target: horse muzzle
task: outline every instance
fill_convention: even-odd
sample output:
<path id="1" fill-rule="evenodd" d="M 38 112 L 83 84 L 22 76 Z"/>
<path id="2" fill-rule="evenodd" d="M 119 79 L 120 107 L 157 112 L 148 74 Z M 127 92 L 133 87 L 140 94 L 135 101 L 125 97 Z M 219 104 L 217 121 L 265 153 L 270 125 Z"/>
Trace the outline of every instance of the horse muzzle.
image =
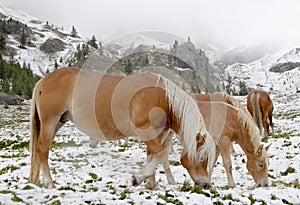
<path id="1" fill-rule="evenodd" d="M 265 187 L 269 186 L 268 179 L 269 178 L 262 178 L 264 179 L 260 179 L 257 183 L 257 186 L 260 187 Z"/>
<path id="2" fill-rule="evenodd" d="M 199 185 L 200 187 L 205 189 L 209 189 L 211 186 L 210 181 L 209 183 L 208 179 L 201 177 L 202 178 L 198 178 L 194 181 L 195 183 L 195 185 Z"/>

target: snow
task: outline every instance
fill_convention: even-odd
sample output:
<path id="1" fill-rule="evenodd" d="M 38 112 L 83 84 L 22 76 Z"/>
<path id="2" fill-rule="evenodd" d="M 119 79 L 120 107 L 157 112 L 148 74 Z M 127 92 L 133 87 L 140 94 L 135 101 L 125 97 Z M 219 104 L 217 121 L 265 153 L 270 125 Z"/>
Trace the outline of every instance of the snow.
<path id="1" fill-rule="evenodd" d="M 185 181 L 193 184 L 188 172 L 181 166 L 175 166 L 174 162 L 180 162 L 181 145 L 174 137 L 174 153 L 170 154 L 171 169 L 177 183 L 176 185 L 168 185 L 161 165 L 156 169 L 158 185 L 157 190 L 147 190 L 144 183 L 135 187 L 131 185 L 132 174 L 139 171 L 146 163 L 145 145 L 131 138 L 127 146 L 114 144 L 113 142 L 102 142 L 95 148 L 90 148 L 88 144 L 89 138 L 79 131 L 70 123 L 61 129 L 55 139 L 55 144 L 50 152 L 49 163 L 56 188 L 50 190 L 28 183 L 28 179 L 30 167 L 30 152 L 25 148 L 12 149 L 13 144 L 18 145 L 18 142 L 29 142 L 29 102 L 21 106 L 0 107 L 0 141 L 1 146 L 12 141 L 16 141 L 10 146 L 3 146 L 0 150 L 0 204 L 54 204 L 59 202 L 63 204 L 130 204 L 155 204 L 159 203 L 166 204 L 176 200 L 186 204 L 212 204 L 219 201 L 225 204 L 250 204 L 252 199 L 258 204 L 264 202 L 268 204 L 281 204 L 285 202 L 300 204 L 300 193 L 299 189 L 300 173 L 300 94 L 271 94 L 275 108 L 274 112 L 275 138 L 270 137 L 268 143 L 272 143 L 269 152 L 269 187 L 256 187 L 252 178 L 246 168 L 246 156 L 238 145 L 234 144 L 237 155 L 232 157 L 233 165 L 233 176 L 237 184 L 235 188 L 227 188 L 227 182 L 225 170 L 219 157 L 212 175 L 213 188 L 217 194 L 210 190 L 202 190 L 208 193 L 210 197 L 203 194 L 179 191 Z M 288 167 L 294 168 L 295 172 L 284 175 Z M 245 96 L 236 98 L 245 104 Z M 90 174 L 97 174 L 93 179 Z"/>
<path id="2" fill-rule="evenodd" d="M 248 64 L 236 63 L 238 64 L 231 65 L 226 68 L 225 71 L 228 74 L 235 80 L 235 86 L 238 91 L 239 89 L 239 81 L 246 82 L 247 86 L 251 88 L 259 88 L 267 90 L 271 89 L 278 92 L 283 93 L 294 93 L 300 89 L 300 68 L 298 67 L 288 71 L 281 73 L 277 73 L 269 71 L 273 64 L 288 62 L 300 62 L 300 52 L 299 48 L 289 49 L 285 48 L 280 50 L 276 53 L 272 55 L 267 55 L 260 59 L 255 61 Z"/>
<path id="3" fill-rule="evenodd" d="M 26 49 L 18 49 L 19 42 L 15 40 L 12 35 L 8 35 L 10 46 L 14 47 L 17 53 L 14 55 L 14 59 L 18 61 L 22 66 L 23 62 L 30 63 L 30 67 L 32 71 L 36 74 L 42 76 L 47 70 L 52 71 L 54 70 L 55 59 L 58 63 L 61 57 L 64 61 L 58 66 L 62 67 L 68 65 L 67 60 L 71 57 L 73 57 L 75 50 L 76 52 L 77 45 L 82 44 L 87 42 L 87 39 L 81 38 L 74 38 L 69 35 L 71 31 L 66 31 L 56 26 L 52 25 L 47 25 L 47 22 L 40 20 L 10 6 L 8 2 L 1 0 L 0 3 L 0 13 L 1 13 L 7 16 L 7 18 L 11 17 L 15 20 L 17 20 L 31 28 L 34 34 L 31 38 L 31 42 L 35 45 L 34 47 L 26 46 Z M 58 52 L 54 54 L 47 54 L 43 52 L 39 49 L 42 44 L 48 39 L 52 39 L 54 38 L 58 38 L 66 44 L 64 51 Z"/>

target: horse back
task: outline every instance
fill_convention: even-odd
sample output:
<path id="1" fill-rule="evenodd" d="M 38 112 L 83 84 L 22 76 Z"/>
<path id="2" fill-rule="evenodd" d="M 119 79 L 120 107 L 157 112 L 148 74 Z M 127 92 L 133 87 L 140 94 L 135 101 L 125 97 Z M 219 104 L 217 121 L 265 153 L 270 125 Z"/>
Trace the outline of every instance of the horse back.
<path id="1" fill-rule="evenodd" d="M 230 139 L 231 141 L 236 140 L 237 137 L 239 132 L 238 113 L 238 109 L 231 105 L 225 102 L 217 101 L 198 101 L 198 103 L 199 109 L 204 119 L 205 123 L 206 126 L 209 132 L 213 137 L 216 143 L 220 140 L 221 136 L 225 138 L 226 137 Z"/>

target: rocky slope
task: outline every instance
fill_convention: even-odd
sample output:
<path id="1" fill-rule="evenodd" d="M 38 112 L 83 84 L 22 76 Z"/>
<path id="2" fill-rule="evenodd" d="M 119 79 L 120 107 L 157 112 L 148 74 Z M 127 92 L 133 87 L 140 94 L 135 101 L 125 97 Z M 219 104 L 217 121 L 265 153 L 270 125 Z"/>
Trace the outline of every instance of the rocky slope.
<path id="1" fill-rule="evenodd" d="M 299 92 L 300 86 L 300 48 L 295 48 L 293 49 L 284 49 L 270 55 L 266 55 L 263 57 L 257 60 L 247 64 L 240 63 L 236 63 L 227 67 L 225 72 L 232 77 L 234 86 L 238 87 L 238 82 L 245 82 L 249 88 L 259 88 L 278 92 L 283 93 L 292 93 Z"/>

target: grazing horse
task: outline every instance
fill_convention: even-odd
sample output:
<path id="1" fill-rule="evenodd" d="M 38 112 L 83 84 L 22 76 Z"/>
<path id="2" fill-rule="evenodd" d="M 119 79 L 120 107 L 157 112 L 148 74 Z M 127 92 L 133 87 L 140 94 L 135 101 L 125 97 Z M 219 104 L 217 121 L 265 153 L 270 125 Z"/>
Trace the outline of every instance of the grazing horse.
<path id="1" fill-rule="evenodd" d="M 264 135 L 264 137 L 268 137 L 269 133 L 269 126 L 271 127 L 272 131 L 272 135 L 274 138 L 274 126 L 272 120 L 273 104 L 268 93 L 262 90 L 254 90 L 249 93 L 247 97 L 247 108 L 254 119 L 261 132 L 261 135 Z"/>
<path id="2" fill-rule="evenodd" d="M 238 143 L 245 153 L 247 158 L 247 168 L 258 186 L 268 186 L 268 157 L 267 152 L 270 145 L 265 147 L 261 144 L 259 130 L 247 109 L 238 101 L 231 96 L 221 93 L 215 93 L 213 94 L 191 94 L 198 102 L 199 109 L 203 117 L 206 127 L 213 138 L 216 145 L 216 155 L 215 163 L 220 152 L 221 153 L 223 164 L 225 168 L 227 176 L 228 184 L 230 187 L 234 187 L 235 183 L 232 174 L 232 164 L 230 156 L 230 147 L 235 140 Z M 200 162 L 205 164 L 207 159 L 204 157 L 199 158 Z M 172 173 L 166 171 L 167 177 L 172 178 Z M 169 166 L 165 165 L 164 168 Z"/>
<path id="3" fill-rule="evenodd" d="M 206 127 L 213 138 L 217 147 L 216 152 L 216 160 L 220 151 L 226 172 L 229 187 L 234 187 L 235 185 L 232 174 L 232 164 L 230 156 L 230 147 L 233 141 L 237 142 L 246 154 L 247 160 L 247 168 L 258 186 L 268 186 L 268 175 L 267 171 L 268 165 L 268 158 L 267 151 L 270 145 L 264 148 L 261 143 L 259 130 L 251 116 L 247 116 L 243 110 L 232 106 L 223 102 L 212 102 L 198 101 L 198 105 L 205 122 Z"/>
<path id="4" fill-rule="evenodd" d="M 246 107 L 242 104 L 236 99 L 232 97 L 232 96 L 225 93 L 219 92 L 215 92 L 217 93 L 207 94 L 190 94 L 198 101 L 209 101 L 224 102 L 233 106 L 234 107 L 241 109 L 244 113 L 246 115 L 249 117 L 252 117 Z M 235 151 L 231 143 L 231 152 L 234 156 L 235 152 Z"/>
<path id="5" fill-rule="evenodd" d="M 55 188 L 50 172 L 48 161 L 50 144 L 54 139 L 56 133 L 67 121 L 71 121 L 77 128 L 95 140 L 116 140 L 133 136 L 138 136 L 147 145 L 147 164 L 140 172 L 133 174 L 132 181 L 133 185 L 137 185 L 154 174 L 156 166 L 160 163 L 168 162 L 168 147 L 172 140 L 168 134 L 171 129 L 178 134 L 183 150 L 181 156 L 181 161 L 195 183 L 205 187 L 209 182 L 209 173 L 213 167 L 215 155 L 215 146 L 212 138 L 205 128 L 204 122 L 197 105 L 193 98 L 169 80 L 161 76 L 150 73 L 142 73 L 129 76 L 119 76 L 101 75 L 97 73 L 76 68 L 62 68 L 51 73 L 39 81 L 34 88 L 31 109 L 31 136 L 30 140 L 31 166 L 29 182 L 39 184 L 40 169 L 43 175 L 43 185 L 47 188 Z M 198 159 L 204 156 L 208 157 L 208 163 L 204 165 L 200 163 Z M 172 179 L 167 178 L 171 184 Z"/>

